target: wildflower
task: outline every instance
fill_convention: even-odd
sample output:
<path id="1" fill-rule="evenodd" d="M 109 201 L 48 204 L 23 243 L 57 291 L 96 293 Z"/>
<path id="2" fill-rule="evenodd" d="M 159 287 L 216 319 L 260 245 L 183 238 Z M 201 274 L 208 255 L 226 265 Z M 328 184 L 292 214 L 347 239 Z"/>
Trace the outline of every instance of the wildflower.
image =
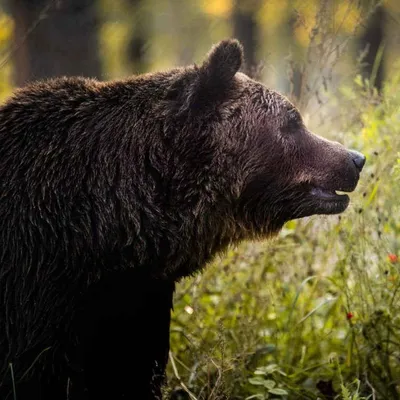
<path id="1" fill-rule="evenodd" d="M 188 305 L 187 304 L 184 308 L 185 311 L 190 315 L 192 315 L 194 311 L 194 309 Z"/>
<path id="2" fill-rule="evenodd" d="M 347 320 L 351 320 L 354 316 L 355 315 L 351 312 L 347 312 L 346 316 Z"/>
<path id="3" fill-rule="evenodd" d="M 390 253 L 389 255 L 388 253 L 388 258 L 389 262 L 393 264 L 398 262 L 399 260 L 398 256 L 395 254 Z"/>

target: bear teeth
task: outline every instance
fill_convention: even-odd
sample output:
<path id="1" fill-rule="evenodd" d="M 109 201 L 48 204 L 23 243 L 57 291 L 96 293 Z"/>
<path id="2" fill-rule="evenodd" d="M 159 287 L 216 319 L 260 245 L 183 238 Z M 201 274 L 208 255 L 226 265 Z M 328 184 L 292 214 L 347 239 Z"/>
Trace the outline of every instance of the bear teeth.
<path id="1" fill-rule="evenodd" d="M 311 189 L 311 194 L 321 199 L 331 200 L 336 199 L 338 199 L 338 197 L 342 197 L 346 196 L 344 192 L 342 191 L 333 190 L 322 188 L 315 187 Z"/>

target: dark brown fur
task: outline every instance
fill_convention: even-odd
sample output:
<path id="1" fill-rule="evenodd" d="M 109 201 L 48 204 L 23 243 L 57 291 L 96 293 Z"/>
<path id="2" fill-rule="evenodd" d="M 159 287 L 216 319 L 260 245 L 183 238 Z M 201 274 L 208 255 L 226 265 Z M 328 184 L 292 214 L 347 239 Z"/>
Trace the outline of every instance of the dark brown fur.
<path id="1" fill-rule="evenodd" d="M 61 78 L 33 84 L 17 91 L 0 109 L 0 319 L 3 325 L 0 334 L 0 368 L 5 386 L 9 387 L 11 362 L 16 381 L 34 382 L 40 371 L 54 370 L 62 387 L 76 388 L 76 399 L 84 398 L 86 354 L 81 348 L 93 326 L 78 322 L 103 311 L 93 311 L 94 297 L 101 304 L 103 284 L 125 274 L 134 291 L 141 293 L 140 282 L 165 282 L 166 297 L 172 296 L 172 282 L 201 269 L 218 252 L 237 241 L 276 234 L 287 220 L 315 214 L 341 213 L 349 202 L 342 198 L 330 201 L 310 195 L 312 188 L 352 191 L 357 184 L 359 172 L 354 163 L 354 155 L 342 146 L 314 135 L 306 129 L 297 110 L 287 99 L 238 72 L 242 61 L 242 49 L 236 41 L 224 41 L 212 51 L 204 64 L 105 83 L 81 78 Z M 134 392 L 130 388 L 140 386 L 140 381 L 117 382 L 117 375 L 105 383 L 100 371 L 90 372 L 104 390 L 120 385 L 112 399 Z M 144 329 L 124 301 L 134 301 L 126 287 L 126 297 L 114 309 L 126 308 L 133 340 L 136 331 Z M 48 398 L 55 395 L 35 394 L 31 390 L 29 399 Z M 25 373 L 40 352 L 48 347 L 33 367 Z M 100 341 L 107 352 L 114 344 Z M 135 349 L 130 345 L 131 352 L 125 357 L 135 358 Z M 108 293 L 118 293 L 120 286 L 116 284 Z M 127 370 L 130 360 L 119 361 Z M 92 385 L 87 398 L 94 398 Z M 165 319 L 169 321 L 168 299 Z M 138 348 L 152 345 L 135 343 Z M 113 362 L 111 354 L 104 362 Z M 91 298 L 91 289 L 98 293 Z"/>

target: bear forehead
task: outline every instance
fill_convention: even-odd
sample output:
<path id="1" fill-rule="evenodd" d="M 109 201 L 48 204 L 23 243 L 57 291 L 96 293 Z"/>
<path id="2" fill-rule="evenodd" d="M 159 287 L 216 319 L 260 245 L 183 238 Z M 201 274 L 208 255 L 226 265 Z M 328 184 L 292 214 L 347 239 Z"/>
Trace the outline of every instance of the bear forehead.
<path id="1" fill-rule="evenodd" d="M 252 79 L 242 72 L 238 72 L 235 76 L 238 82 L 246 88 L 251 98 L 254 100 L 255 104 L 262 104 L 265 111 L 272 116 L 277 117 L 284 117 L 289 112 L 293 110 L 297 111 L 296 107 L 292 104 L 288 98 L 278 92 L 268 88 L 261 83 L 256 81 Z"/>

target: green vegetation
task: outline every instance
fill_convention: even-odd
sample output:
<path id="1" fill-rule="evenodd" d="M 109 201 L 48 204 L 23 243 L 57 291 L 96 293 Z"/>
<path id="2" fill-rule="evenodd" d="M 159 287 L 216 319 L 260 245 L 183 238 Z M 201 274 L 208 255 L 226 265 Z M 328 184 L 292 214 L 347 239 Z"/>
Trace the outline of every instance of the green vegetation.
<path id="1" fill-rule="evenodd" d="M 176 295 L 171 336 L 172 343 L 169 374 L 170 390 L 183 384 L 193 399 L 379 399 L 394 400 L 400 398 L 400 262 L 397 258 L 400 253 L 400 163 L 398 151 L 400 147 L 400 74 L 387 82 L 381 95 L 357 78 L 352 86 L 345 87 L 321 111 L 337 112 L 334 125 L 327 117 L 317 131 L 338 139 L 350 147 L 362 150 L 367 156 L 367 165 L 357 191 L 353 194 L 351 207 L 342 216 L 316 217 L 288 223 L 277 239 L 263 243 L 248 243 L 231 250 L 207 268 L 204 273 L 180 284 Z"/>

